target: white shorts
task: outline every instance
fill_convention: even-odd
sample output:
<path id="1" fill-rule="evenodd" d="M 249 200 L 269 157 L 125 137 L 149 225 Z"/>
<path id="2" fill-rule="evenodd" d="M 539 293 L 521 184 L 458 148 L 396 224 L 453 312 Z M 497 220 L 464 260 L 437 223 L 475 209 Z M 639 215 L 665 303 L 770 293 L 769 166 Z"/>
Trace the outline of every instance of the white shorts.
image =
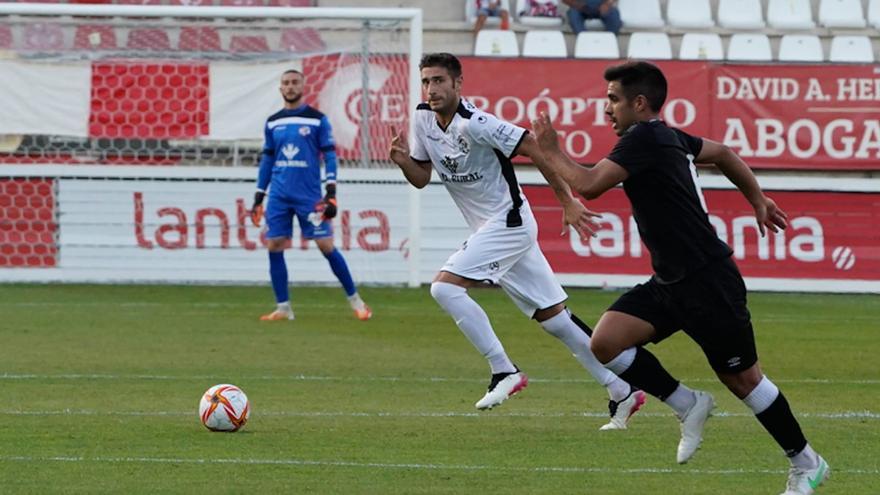
<path id="1" fill-rule="evenodd" d="M 566 300 L 567 295 L 556 278 L 537 241 L 537 225 L 533 217 L 523 215 L 523 226 L 510 228 L 506 226 L 503 218 L 498 221 L 490 221 L 467 239 L 463 247 L 451 256 L 441 269 L 467 279 L 489 281 L 501 286 L 523 313 L 531 319 L 537 310 L 549 308 Z"/>

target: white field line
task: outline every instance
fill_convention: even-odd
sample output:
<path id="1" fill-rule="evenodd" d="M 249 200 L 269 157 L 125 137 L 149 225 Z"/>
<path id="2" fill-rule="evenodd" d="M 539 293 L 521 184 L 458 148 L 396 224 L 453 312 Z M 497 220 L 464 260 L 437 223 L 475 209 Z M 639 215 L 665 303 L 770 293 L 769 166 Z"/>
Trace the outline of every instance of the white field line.
<path id="1" fill-rule="evenodd" d="M 719 475 L 767 474 L 774 475 L 788 473 L 785 469 L 704 469 L 682 468 L 618 468 L 596 467 L 546 466 L 526 466 L 522 467 L 482 465 L 418 463 L 387 463 L 359 462 L 336 460 L 273 459 L 222 458 L 218 459 L 198 458 L 128 457 L 37 456 L 0 456 L 0 462 L 17 462 L 32 463 L 55 462 L 84 463 L 136 463 L 218 465 L 265 465 L 342 467 L 417 470 L 493 471 L 498 472 L 564 473 L 587 474 L 595 473 L 606 474 L 637 474 L 641 473 L 656 474 Z M 880 469 L 835 469 L 834 473 L 864 475 L 880 475 Z"/>
<path id="2" fill-rule="evenodd" d="M 485 383 L 485 378 L 425 377 L 391 377 L 296 375 L 243 375 L 234 377 L 238 382 L 253 381 L 328 381 L 351 382 L 389 382 L 412 383 L 453 382 L 462 383 Z M 0 380 L 130 380 L 182 381 L 195 380 L 217 380 L 217 375 L 165 375 L 131 374 L 73 373 L 46 374 L 13 373 L 0 373 Z M 774 383 L 841 385 L 880 385 L 880 379 L 858 379 L 854 380 L 838 379 L 785 379 L 773 378 Z M 567 379 L 541 378 L 530 376 L 528 381 L 536 383 L 595 383 L 589 379 Z M 717 378 L 683 378 L 681 382 L 692 383 L 718 383 Z"/>
<path id="3" fill-rule="evenodd" d="M 499 417 L 546 418 L 607 418 L 608 412 L 592 411 L 574 413 L 520 412 L 459 412 L 455 411 L 441 412 L 420 411 L 410 412 L 386 412 L 318 411 L 260 411 L 259 416 L 273 417 L 335 418 L 340 417 L 391 418 L 495 418 Z M 57 410 L 0 410 L 0 416 L 106 416 L 151 417 L 176 417 L 195 416 L 192 411 L 108 411 L 84 409 L 59 409 Z M 866 411 L 819 412 L 795 414 L 799 417 L 838 420 L 880 420 L 880 412 Z M 711 416 L 718 418 L 729 418 L 754 417 L 752 413 L 738 412 L 714 411 Z M 644 413 L 639 413 L 639 417 L 671 417 L 672 413 Z"/>

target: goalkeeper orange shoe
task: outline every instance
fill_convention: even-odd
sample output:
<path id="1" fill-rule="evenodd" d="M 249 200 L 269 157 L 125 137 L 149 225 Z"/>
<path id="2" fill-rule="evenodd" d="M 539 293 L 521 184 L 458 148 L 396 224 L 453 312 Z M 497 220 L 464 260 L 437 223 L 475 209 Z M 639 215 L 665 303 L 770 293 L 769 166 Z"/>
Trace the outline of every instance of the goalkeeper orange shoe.
<path id="1" fill-rule="evenodd" d="M 291 311 L 276 310 L 269 314 L 263 315 L 260 318 L 261 321 L 271 321 L 294 320 L 295 318 L 294 313 Z"/>
<path id="2" fill-rule="evenodd" d="M 362 321 L 368 321 L 372 316 L 372 312 L 370 308 L 365 303 L 359 308 L 353 310 L 357 318 Z"/>

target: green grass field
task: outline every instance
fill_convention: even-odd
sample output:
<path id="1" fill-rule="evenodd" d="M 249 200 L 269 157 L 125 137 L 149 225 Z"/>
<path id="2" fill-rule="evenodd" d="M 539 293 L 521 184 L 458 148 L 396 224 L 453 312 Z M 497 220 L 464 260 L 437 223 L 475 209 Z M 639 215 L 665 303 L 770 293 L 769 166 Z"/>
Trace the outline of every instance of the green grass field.
<path id="1" fill-rule="evenodd" d="M 674 464 L 679 425 L 668 408 L 652 398 L 624 432 L 597 432 L 605 420 L 607 396 L 557 341 L 526 319 L 498 289 L 472 291 L 490 316 L 510 355 L 532 380 L 527 390 L 491 412 L 477 412 L 472 405 L 483 393 L 489 377 L 487 365 L 424 290 L 363 289 L 376 315 L 369 323 L 354 320 L 339 288 L 294 288 L 295 322 L 260 323 L 256 317 L 272 307 L 269 287 L 58 286 L 0 285 L 0 493 L 233 493 L 664 494 L 777 494 L 783 491 L 788 463 L 745 406 L 720 387 L 695 344 L 680 334 L 652 349 L 676 377 L 714 393 L 719 407 L 707 426 L 702 450 L 685 467 Z M 832 465 L 832 478 L 819 494 L 880 494 L 880 299 L 876 296 L 753 294 L 750 301 L 764 370 L 785 392 L 812 443 Z M 231 434 L 208 432 L 196 416 L 199 397 L 210 385 L 227 382 L 240 386 L 249 396 L 253 413 L 244 431 Z M 570 307 L 591 325 L 618 293 L 572 289 Z"/>

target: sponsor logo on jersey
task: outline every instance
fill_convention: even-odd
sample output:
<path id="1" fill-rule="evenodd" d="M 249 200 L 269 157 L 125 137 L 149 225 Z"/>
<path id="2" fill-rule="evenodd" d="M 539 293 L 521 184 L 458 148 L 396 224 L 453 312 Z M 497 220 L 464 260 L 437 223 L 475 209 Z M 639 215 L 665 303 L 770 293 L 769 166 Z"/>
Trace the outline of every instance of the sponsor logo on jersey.
<path id="1" fill-rule="evenodd" d="M 440 175 L 441 181 L 445 182 L 460 183 L 465 183 L 476 182 L 481 180 L 485 177 L 480 173 L 456 174 L 448 175 L 442 172 L 438 175 Z"/>
<path id="2" fill-rule="evenodd" d="M 445 156 L 441 159 L 441 163 L 450 173 L 454 174 L 458 171 L 459 164 L 457 160 L 447 155 L 443 155 Z"/>
<path id="3" fill-rule="evenodd" d="M 281 152 L 285 158 L 284 160 L 276 160 L 275 166 L 282 167 L 292 167 L 303 168 L 308 167 L 308 163 L 303 160 L 292 160 L 299 153 L 300 149 L 296 146 L 288 142 L 281 150 Z"/>

